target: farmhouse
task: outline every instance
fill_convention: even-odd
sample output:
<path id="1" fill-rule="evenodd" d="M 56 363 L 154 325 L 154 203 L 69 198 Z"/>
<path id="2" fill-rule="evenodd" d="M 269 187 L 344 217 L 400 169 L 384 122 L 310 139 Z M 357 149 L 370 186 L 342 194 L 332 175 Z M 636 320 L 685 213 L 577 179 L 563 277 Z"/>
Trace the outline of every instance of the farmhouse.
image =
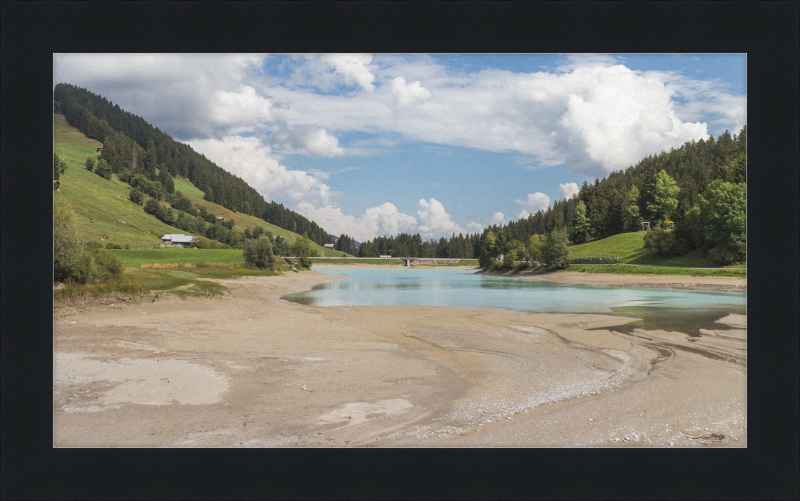
<path id="1" fill-rule="evenodd" d="M 96 152 L 102 152 L 103 148 L 104 147 L 97 147 L 96 150 Z"/>
<path id="2" fill-rule="evenodd" d="M 215 218 L 217 219 L 215 220 L 220 221 L 224 221 L 224 217 L 222 216 L 220 216 Z"/>
<path id="3" fill-rule="evenodd" d="M 188 248 L 195 242 L 197 237 L 189 235 L 181 234 L 165 234 L 162 238 L 162 245 L 166 247 L 172 246 L 175 247 L 184 247 Z"/>
<path id="4" fill-rule="evenodd" d="M 334 248 L 334 244 L 324 244 L 324 247 L 329 249 L 333 249 Z"/>

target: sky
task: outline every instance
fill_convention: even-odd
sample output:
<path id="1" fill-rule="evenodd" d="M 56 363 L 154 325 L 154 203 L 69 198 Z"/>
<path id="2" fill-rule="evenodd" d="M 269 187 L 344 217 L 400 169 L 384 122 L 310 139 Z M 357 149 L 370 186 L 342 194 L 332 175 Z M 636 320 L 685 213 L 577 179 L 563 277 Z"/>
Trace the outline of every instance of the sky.
<path id="1" fill-rule="evenodd" d="M 242 178 L 268 200 L 279 202 L 311 219 L 333 235 L 347 234 L 359 241 L 404 233 L 420 233 L 424 239 L 479 232 L 487 226 L 519 219 L 575 194 L 582 183 L 634 165 L 642 158 L 726 131 L 737 133 L 746 122 L 746 54 L 114 54 L 54 54 L 54 85 L 61 82 L 77 85 L 102 96 L 190 146 L 226 170 Z"/>

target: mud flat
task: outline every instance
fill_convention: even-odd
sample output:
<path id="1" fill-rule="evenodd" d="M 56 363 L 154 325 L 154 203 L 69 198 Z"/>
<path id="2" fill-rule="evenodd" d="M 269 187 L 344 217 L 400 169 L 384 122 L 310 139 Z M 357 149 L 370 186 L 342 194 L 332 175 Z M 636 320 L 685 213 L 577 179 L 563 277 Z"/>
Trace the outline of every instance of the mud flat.
<path id="1" fill-rule="evenodd" d="M 635 330 L 630 334 L 615 333 L 614 327 L 633 319 L 616 316 L 564 314 L 529 314 L 498 309 L 413 306 L 315 307 L 286 302 L 279 297 L 338 277 L 314 272 L 221 281 L 231 292 L 223 298 L 182 300 L 168 295 L 154 301 L 54 315 L 54 446 L 61 447 L 670 447 L 746 446 L 746 316 L 732 315 L 698 338 L 676 332 Z"/>

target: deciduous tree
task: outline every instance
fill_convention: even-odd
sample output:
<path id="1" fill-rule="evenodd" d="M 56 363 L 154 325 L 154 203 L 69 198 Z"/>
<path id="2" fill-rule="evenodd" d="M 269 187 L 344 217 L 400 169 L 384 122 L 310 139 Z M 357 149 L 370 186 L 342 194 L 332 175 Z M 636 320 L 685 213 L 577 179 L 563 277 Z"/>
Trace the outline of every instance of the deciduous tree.
<path id="1" fill-rule="evenodd" d="M 543 253 L 544 260 L 548 269 L 560 269 L 567 268 L 569 264 L 566 233 L 564 229 L 554 229 L 547 237 L 547 242 Z"/>
<path id="2" fill-rule="evenodd" d="M 660 170 L 656 175 L 651 194 L 652 201 L 647 203 L 647 208 L 653 215 L 656 222 L 660 225 L 665 225 L 672 213 L 678 204 L 676 197 L 680 190 L 675 181 L 664 170 Z"/>
<path id="3" fill-rule="evenodd" d="M 586 216 L 586 207 L 583 201 L 579 201 L 576 208 L 575 215 L 575 219 L 573 233 L 573 241 L 577 244 L 588 242 L 592 240 L 592 228 L 590 219 Z"/>
<path id="4" fill-rule="evenodd" d="M 264 236 L 254 239 L 246 240 L 243 245 L 243 257 L 247 265 L 261 269 L 274 270 L 277 261 L 274 255 L 273 250 L 272 242 L 270 238 Z"/>

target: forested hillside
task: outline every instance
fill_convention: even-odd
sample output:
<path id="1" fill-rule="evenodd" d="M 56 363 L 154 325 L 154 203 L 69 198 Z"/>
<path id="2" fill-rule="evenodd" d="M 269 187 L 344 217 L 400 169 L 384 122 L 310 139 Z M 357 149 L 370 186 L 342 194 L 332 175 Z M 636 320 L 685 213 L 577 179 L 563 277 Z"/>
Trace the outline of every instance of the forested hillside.
<path id="1" fill-rule="evenodd" d="M 713 261 L 724 264 L 744 260 L 746 189 L 746 125 L 737 137 L 726 131 L 715 140 L 711 135 L 705 140 L 687 142 L 679 148 L 647 157 L 625 170 L 613 172 L 606 178 L 584 183 L 578 194 L 568 199 L 557 200 L 549 207 L 518 221 L 488 227 L 479 235 L 459 235 L 423 242 L 419 235 L 401 235 L 364 242 L 359 249 L 359 256 L 371 257 L 386 253 L 399 256 L 478 258 L 484 250 L 487 236 L 491 235 L 491 253 L 497 255 L 510 253 L 520 259 L 534 251 L 527 247 L 533 235 L 551 235 L 554 229 L 563 230 L 570 244 L 581 244 L 626 232 L 641 231 L 642 221 L 649 221 L 652 228 L 674 226 L 674 232 L 654 231 L 644 242 L 663 255 L 679 255 L 698 249 L 708 252 Z"/>
<path id="2" fill-rule="evenodd" d="M 174 140 L 170 136 L 149 124 L 142 118 L 123 110 L 105 98 L 71 84 L 59 83 L 54 88 L 54 112 L 63 114 L 69 122 L 88 137 L 104 143 L 100 159 L 106 162 L 112 173 L 131 176 L 138 172 L 151 181 L 156 181 L 156 170 L 167 172 L 173 177 L 179 176 L 189 179 L 192 184 L 204 192 L 207 200 L 212 201 L 230 210 L 257 217 L 277 226 L 296 233 L 305 234 L 314 242 L 320 245 L 334 242 L 334 238 L 314 222 L 274 201 L 268 202 L 242 179 L 224 170 L 187 145 Z"/>

